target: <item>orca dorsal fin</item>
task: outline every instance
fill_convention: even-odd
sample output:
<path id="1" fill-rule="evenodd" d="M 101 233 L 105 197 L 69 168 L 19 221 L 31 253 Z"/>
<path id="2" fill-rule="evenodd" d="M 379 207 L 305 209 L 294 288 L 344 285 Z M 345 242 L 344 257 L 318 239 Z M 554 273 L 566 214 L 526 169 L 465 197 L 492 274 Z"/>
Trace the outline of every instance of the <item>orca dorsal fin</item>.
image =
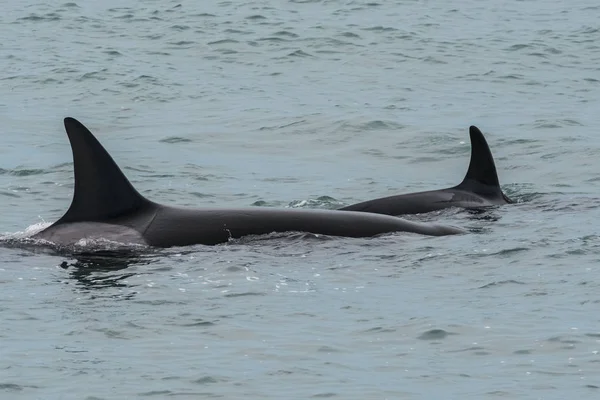
<path id="1" fill-rule="evenodd" d="M 493 197 L 501 199 L 508 203 L 512 202 L 501 190 L 494 160 L 488 144 L 482 132 L 475 126 L 470 126 L 469 130 L 471 143 L 471 157 L 468 169 L 463 181 L 455 187 L 466 190 L 488 197 Z"/>
<path id="2" fill-rule="evenodd" d="M 469 131 L 471 143 L 471 155 L 469 167 L 463 182 L 470 180 L 475 181 L 490 186 L 499 186 L 499 182 L 495 165 L 489 146 L 482 132 L 475 126 L 470 126 Z"/>
<path id="3" fill-rule="evenodd" d="M 85 126 L 75 119 L 68 117 L 63 121 L 71 145 L 74 163 L 74 172 L 75 182 L 73 200 L 68 210 L 57 223 L 63 223 L 87 221 L 99 222 L 109 220 L 140 209 L 151 203 L 138 193 L 105 149 Z"/>

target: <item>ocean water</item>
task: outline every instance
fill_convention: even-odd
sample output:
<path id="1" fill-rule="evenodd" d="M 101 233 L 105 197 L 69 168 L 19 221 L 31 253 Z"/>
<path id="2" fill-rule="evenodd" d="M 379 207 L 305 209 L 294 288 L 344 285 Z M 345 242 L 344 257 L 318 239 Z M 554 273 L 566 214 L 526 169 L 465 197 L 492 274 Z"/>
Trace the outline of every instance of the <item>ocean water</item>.
<path id="1" fill-rule="evenodd" d="M 600 46 L 599 5 L 589 0 L 571 3 L 542 0 L 496 2 L 368 1 L 249 1 L 245 2 L 121 1 L 52 3 L 26 0 L 3 4 L 0 16 L 0 230 L 7 237 L 21 236 L 60 217 L 70 203 L 73 186 L 72 157 L 61 119 L 71 115 L 90 127 L 141 193 L 158 202 L 182 205 L 330 208 L 387 195 L 452 186 L 463 178 L 469 159 L 468 125 L 482 128 L 494 154 L 503 190 L 518 203 L 478 213 L 454 209 L 413 218 L 465 227 L 468 235 L 438 238 L 401 234 L 369 239 L 326 238 L 295 234 L 248 238 L 213 247 L 195 246 L 120 257 L 61 254 L 16 245 L 0 247 L 0 399 L 128 399 L 132 398 L 319 399 L 538 399 L 595 398 L 600 396 L 600 239 L 597 223 L 600 219 Z"/>

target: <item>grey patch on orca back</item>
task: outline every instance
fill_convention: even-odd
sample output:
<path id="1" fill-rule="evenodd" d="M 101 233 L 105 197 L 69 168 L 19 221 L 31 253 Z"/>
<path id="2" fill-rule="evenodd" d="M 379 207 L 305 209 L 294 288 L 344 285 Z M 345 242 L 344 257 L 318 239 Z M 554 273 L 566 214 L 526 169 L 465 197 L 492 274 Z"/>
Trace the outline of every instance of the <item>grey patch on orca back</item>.
<path id="1" fill-rule="evenodd" d="M 75 243 L 82 241 L 93 241 L 108 240 L 123 244 L 148 245 L 142 234 L 136 230 L 123 225 L 119 225 L 97 222 L 74 222 L 59 225 L 55 229 L 49 228 L 34 236 L 37 239 L 41 239 L 56 243 L 66 242 Z"/>

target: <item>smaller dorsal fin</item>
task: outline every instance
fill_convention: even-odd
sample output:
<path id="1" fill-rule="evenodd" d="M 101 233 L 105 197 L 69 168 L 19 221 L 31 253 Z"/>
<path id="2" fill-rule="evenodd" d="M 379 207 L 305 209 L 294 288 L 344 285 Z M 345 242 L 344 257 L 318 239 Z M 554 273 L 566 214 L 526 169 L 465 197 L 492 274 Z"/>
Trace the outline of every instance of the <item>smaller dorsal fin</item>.
<path id="1" fill-rule="evenodd" d="M 499 188 L 499 181 L 493 157 L 486 140 L 481 131 L 476 126 L 470 126 L 469 130 L 471 143 L 471 156 L 468 170 L 460 186 L 469 182 L 472 181 L 485 185 Z"/>
<path id="2" fill-rule="evenodd" d="M 75 182 L 73 199 L 69 208 L 62 218 L 55 223 L 65 223 L 87 221 L 99 222 L 109 220 L 140 209 L 151 203 L 137 192 L 108 153 L 88 129 L 76 119 L 68 117 L 64 121 L 65 128 L 72 148 L 74 167 Z"/>

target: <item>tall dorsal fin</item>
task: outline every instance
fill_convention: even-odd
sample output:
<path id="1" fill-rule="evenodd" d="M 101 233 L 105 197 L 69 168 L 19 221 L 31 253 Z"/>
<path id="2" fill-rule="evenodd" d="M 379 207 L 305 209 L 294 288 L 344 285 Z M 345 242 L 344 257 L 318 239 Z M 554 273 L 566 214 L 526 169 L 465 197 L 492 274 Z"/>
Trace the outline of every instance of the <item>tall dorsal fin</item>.
<path id="1" fill-rule="evenodd" d="M 504 194 L 501 189 L 493 157 L 488 144 L 481 131 L 475 126 L 470 126 L 469 130 L 471 143 L 471 157 L 468 170 L 463 180 L 456 188 L 467 190 L 489 198 L 503 199 L 507 203 L 514 202 Z"/>
<path id="2" fill-rule="evenodd" d="M 111 219 L 140 209 L 151 203 L 138 193 L 108 153 L 88 129 L 76 119 L 68 117 L 63 121 L 72 149 L 74 164 L 75 185 L 72 203 L 66 213 L 57 223 L 89 221 L 99 222 Z"/>
<path id="3" fill-rule="evenodd" d="M 480 130 L 474 126 L 470 126 L 469 130 L 471 143 L 471 155 L 469 167 L 465 177 L 459 187 L 469 181 L 474 181 L 489 186 L 499 187 L 499 182 L 495 165 L 490 149 L 485 138 Z"/>

